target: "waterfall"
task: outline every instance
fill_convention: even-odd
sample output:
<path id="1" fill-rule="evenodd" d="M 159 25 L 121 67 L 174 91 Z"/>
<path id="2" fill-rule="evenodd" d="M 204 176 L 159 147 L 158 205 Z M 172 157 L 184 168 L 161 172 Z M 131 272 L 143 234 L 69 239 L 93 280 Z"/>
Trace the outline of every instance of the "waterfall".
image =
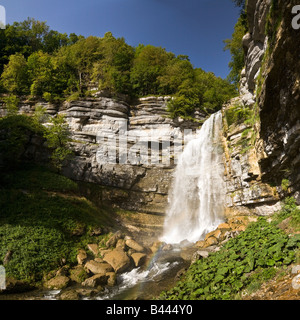
<path id="1" fill-rule="evenodd" d="M 203 125 L 196 138 L 189 142 L 180 156 L 174 174 L 174 179 L 173 184 L 169 193 L 169 204 L 164 225 L 164 231 L 161 240 L 168 243 L 179 243 L 185 239 L 191 242 L 195 242 L 203 238 L 205 234 L 215 229 L 223 220 L 225 197 L 224 166 L 222 158 L 223 154 L 223 150 L 221 141 L 222 115 L 220 111 L 211 116 Z"/>

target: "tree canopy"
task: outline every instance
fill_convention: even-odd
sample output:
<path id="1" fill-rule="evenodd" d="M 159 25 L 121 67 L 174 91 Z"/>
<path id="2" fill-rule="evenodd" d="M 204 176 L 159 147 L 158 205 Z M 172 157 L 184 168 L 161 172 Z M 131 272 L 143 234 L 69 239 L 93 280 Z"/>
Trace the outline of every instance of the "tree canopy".
<path id="1" fill-rule="evenodd" d="M 73 33 L 69 35 L 60 33 L 49 28 L 46 23 L 29 18 L 22 22 L 15 22 L 4 30 L 0 30 L 0 91 L 12 95 L 26 95 L 33 98 L 43 98 L 47 101 L 62 101 L 71 96 L 85 96 L 91 94 L 91 88 L 108 91 L 112 94 L 125 94 L 132 98 L 149 95 L 174 95 L 173 104 L 170 109 L 172 115 L 189 116 L 198 107 L 208 112 L 219 109 L 224 102 L 236 93 L 234 87 L 226 80 L 217 77 L 213 74 L 193 67 L 187 56 L 174 54 L 161 47 L 140 44 L 136 47 L 129 46 L 123 38 L 115 38 L 110 31 L 101 37 L 90 36 L 86 38 Z M 233 42 L 227 46 L 233 48 Z"/>

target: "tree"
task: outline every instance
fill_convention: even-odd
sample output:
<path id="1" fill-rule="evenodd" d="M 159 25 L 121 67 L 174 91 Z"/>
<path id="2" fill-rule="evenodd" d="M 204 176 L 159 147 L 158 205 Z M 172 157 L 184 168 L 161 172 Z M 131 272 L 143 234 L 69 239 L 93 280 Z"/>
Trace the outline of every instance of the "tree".
<path id="1" fill-rule="evenodd" d="M 193 67 L 189 60 L 187 56 L 178 56 L 177 58 L 169 59 L 167 64 L 162 75 L 158 77 L 160 90 L 159 91 L 163 94 L 175 94 L 178 90 L 179 86 L 185 81 L 189 79 L 193 80 L 194 76 L 194 72 Z"/>
<path id="2" fill-rule="evenodd" d="M 133 67 L 131 71 L 131 81 L 133 88 L 134 92 L 138 95 L 159 94 L 159 76 L 162 76 L 170 56 L 174 57 L 174 54 L 168 54 L 165 49 L 159 47 L 155 47 L 151 45 L 148 45 L 144 47 L 140 47 L 134 60 Z"/>
<path id="3" fill-rule="evenodd" d="M 53 166 L 57 169 L 61 169 L 64 161 L 71 156 L 72 150 L 67 146 L 70 141 L 70 132 L 68 124 L 66 123 L 64 115 L 59 114 L 50 119 L 50 125 L 46 129 L 44 136 L 47 140 L 48 147 L 52 149 L 52 153 L 51 157 Z"/>
<path id="4" fill-rule="evenodd" d="M 92 36 L 89 37 L 85 39 L 78 40 L 75 44 L 66 48 L 65 52 L 68 56 L 69 60 L 69 65 L 76 71 L 79 84 L 78 89 L 81 94 L 85 85 L 91 80 L 91 76 L 93 68 L 94 62 L 102 58 L 100 47 L 100 38 Z"/>
<path id="5" fill-rule="evenodd" d="M 186 80 L 182 82 L 174 96 L 174 99 L 169 102 L 168 109 L 171 114 L 171 117 L 191 118 L 196 109 L 201 109 L 205 114 L 210 114 L 220 110 L 223 104 L 237 94 L 235 87 L 226 80 L 216 77 L 213 73 L 205 71 L 199 68 L 194 69 L 194 77 Z"/>
<path id="6" fill-rule="evenodd" d="M 69 41 L 68 35 L 66 33 L 62 34 L 56 31 L 52 30 L 51 30 L 44 36 L 43 43 L 43 51 L 47 52 L 48 53 L 52 53 L 64 46 L 68 45 Z"/>
<path id="7" fill-rule="evenodd" d="M 168 110 L 172 118 L 179 117 L 184 118 L 188 118 L 186 119 L 192 118 L 192 115 L 196 108 L 200 108 L 202 103 L 203 91 L 202 93 L 201 87 L 197 86 L 193 80 L 186 80 L 179 86 L 178 91 L 168 105 Z"/>
<path id="8" fill-rule="evenodd" d="M 28 58 L 28 69 L 30 76 L 31 84 L 30 91 L 31 95 L 35 96 L 42 97 L 45 92 L 52 92 L 54 83 L 53 74 L 53 67 L 50 55 L 41 51 L 35 52 Z"/>
<path id="9" fill-rule="evenodd" d="M 103 57 L 94 63 L 93 74 L 93 80 L 99 82 L 99 89 L 106 89 L 112 92 L 131 94 L 130 73 L 133 64 L 134 54 L 134 49 L 125 42 L 124 38 L 115 39 L 110 31 L 101 39 L 100 50 Z"/>
<path id="10" fill-rule="evenodd" d="M 229 63 L 230 72 L 228 76 L 228 80 L 234 83 L 238 87 L 239 82 L 240 78 L 240 74 L 244 66 L 244 51 L 242 43 L 243 36 L 247 33 L 247 27 L 245 21 L 246 21 L 244 15 L 241 16 L 235 26 L 233 34 L 231 39 L 224 40 L 225 45 L 224 50 L 229 50 L 231 55 L 231 60 Z"/>
<path id="11" fill-rule="evenodd" d="M 49 26 L 45 22 L 36 20 L 32 18 L 28 18 L 22 22 L 15 22 L 11 25 L 7 25 L 5 30 L 0 30 L 0 73 L 2 73 L 5 64 L 7 64 L 10 56 L 17 53 L 23 54 L 26 60 L 32 53 L 42 50 L 41 51 L 49 53 L 53 53 L 63 46 L 75 44 L 80 39 L 85 38 L 82 36 L 78 36 L 72 32 L 68 38 L 67 34 L 62 34 L 56 31 L 50 30 Z"/>
<path id="12" fill-rule="evenodd" d="M 29 90 L 29 86 L 28 71 L 27 62 L 25 58 L 22 54 L 19 53 L 9 56 L 9 62 L 5 67 L 3 72 L 1 76 L 1 81 L 4 88 L 10 93 L 21 95 L 28 94 Z"/>
<path id="13" fill-rule="evenodd" d="M 18 107 L 20 100 L 17 96 L 13 95 L 10 95 L 10 96 L 3 98 L 3 100 L 5 103 L 7 112 L 7 116 L 13 116 L 17 115 L 19 109 L 18 108 Z"/>

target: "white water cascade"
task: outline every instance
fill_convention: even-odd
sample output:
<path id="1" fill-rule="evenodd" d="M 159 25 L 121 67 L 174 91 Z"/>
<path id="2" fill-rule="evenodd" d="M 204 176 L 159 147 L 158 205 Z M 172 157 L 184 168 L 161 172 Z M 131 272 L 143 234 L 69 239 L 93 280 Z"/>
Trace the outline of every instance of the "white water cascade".
<path id="1" fill-rule="evenodd" d="M 183 152 L 179 157 L 177 166 L 174 173 L 174 178 L 173 185 L 169 194 L 169 207 L 166 216 L 163 235 L 161 240 L 167 243 L 179 243 L 184 240 L 191 242 L 195 242 L 201 239 L 209 232 L 214 230 L 223 220 L 225 197 L 224 166 L 222 161 L 223 151 L 221 140 L 222 118 L 221 112 L 217 112 L 210 117 L 203 125 L 196 138 L 188 143 Z"/>

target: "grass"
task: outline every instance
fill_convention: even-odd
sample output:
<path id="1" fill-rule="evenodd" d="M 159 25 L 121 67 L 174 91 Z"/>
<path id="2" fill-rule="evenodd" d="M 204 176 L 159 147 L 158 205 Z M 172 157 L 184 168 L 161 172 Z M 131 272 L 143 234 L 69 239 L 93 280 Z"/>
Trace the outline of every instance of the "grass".
<path id="1" fill-rule="evenodd" d="M 79 194 L 77 184 L 69 179 L 51 171 L 44 167 L 28 166 L 20 170 L 2 174 L 0 184 L 0 264 L 3 264 L 3 260 L 8 251 L 12 252 L 11 258 L 5 267 L 8 275 L 18 279 L 33 282 L 40 281 L 45 273 L 60 267 L 62 263 L 75 264 L 78 248 L 84 248 L 88 242 L 99 243 L 105 235 L 91 236 L 91 232 L 94 228 L 111 226 L 111 212 L 105 208 L 100 208 Z"/>

